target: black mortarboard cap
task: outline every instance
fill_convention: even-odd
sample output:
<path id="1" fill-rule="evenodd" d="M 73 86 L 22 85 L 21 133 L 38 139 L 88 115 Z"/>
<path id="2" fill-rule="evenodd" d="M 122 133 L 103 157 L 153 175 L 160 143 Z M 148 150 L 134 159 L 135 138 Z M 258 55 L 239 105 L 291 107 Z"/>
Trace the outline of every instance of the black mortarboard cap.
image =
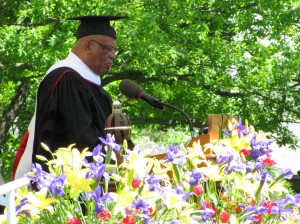
<path id="1" fill-rule="evenodd" d="M 116 39 L 116 32 L 114 28 L 110 25 L 110 21 L 115 20 L 117 20 L 125 18 L 124 16 L 81 16 L 79 17 L 75 17 L 67 19 L 70 20 L 80 20 L 81 22 L 75 34 L 77 38 L 77 40 L 83 37 L 91 35 L 102 35 L 109 36 L 115 39 Z"/>

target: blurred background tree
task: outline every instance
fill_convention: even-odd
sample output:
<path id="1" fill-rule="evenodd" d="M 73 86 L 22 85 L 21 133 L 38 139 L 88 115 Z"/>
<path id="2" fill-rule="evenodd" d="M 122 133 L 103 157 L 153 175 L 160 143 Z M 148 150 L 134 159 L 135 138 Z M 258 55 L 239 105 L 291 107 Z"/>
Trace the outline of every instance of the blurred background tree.
<path id="1" fill-rule="evenodd" d="M 258 0 L 254 1 L 244 0 L 179 0 L 135 0 L 131 1 L 119 0 L 102 1 L 96 0 L 85 1 L 75 0 L 32 0 L 28 1 L 14 0 L 0 0 L 0 7 L 0 106 L 0 138 L 2 173 L 9 180 L 12 160 L 18 145 L 34 111 L 36 90 L 39 83 L 50 66 L 67 55 L 75 40 L 74 33 L 79 23 L 66 18 L 84 15 L 124 15 L 129 17 L 114 24 L 118 34 L 118 47 L 120 51 L 112 69 L 103 76 L 102 82 L 105 88 L 115 99 L 119 98 L 123 105 L 123 111 L 129 118 L 133 126 L 132 138 L 137 142 L 150 140 L 155 142 L 175 144 L 189 141 L 189 129 L 185 118 L 177 112 L 170 109 L 160 110 L 153 108 L 144 102 L 120 97 L 118 86 L 122 79 L 130 79 L 137 83 L 149 94 L 186 112 L 193 121 L 196 133 L 207 124 L 208 114 L 229 114 L 246 119 L 258 129 L 273 133 L 278 145 L 288 145 L 293 148 L 297 147 L 296 138 L 287 127 L 288 123 L 300 121 L 300 97 L 298 90 L 300 82 L 299 67 L 299 22 L 300 14 L 298 1 Z"/>

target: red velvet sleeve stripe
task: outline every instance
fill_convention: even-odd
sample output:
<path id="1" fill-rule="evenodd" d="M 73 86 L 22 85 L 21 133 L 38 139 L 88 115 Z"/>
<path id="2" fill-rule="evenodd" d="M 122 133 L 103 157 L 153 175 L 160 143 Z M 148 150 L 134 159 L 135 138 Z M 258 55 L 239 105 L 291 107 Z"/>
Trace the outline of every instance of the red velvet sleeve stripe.
<path id="1" fill-rule="evenodd" d="M 12 172 L 12 178 L 14 181 L 15 174 L 18 166 L 23 154 L 24 153 L 26 148 L 29 135 L 29 133 L 27 129 L 23 137 L 17 150 L 17 153 L 14 160 Z"/>

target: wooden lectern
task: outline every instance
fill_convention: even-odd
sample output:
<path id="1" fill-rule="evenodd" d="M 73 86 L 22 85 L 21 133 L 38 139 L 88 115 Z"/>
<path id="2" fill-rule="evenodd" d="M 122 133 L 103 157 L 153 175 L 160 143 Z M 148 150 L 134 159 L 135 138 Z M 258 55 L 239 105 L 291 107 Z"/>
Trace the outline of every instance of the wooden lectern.
<path id="1" fill-rule="evenodd" d="M 234 119 L 238 120 L 238 118 L 233 116 L 225 115 L 214 114 L 210 114 L 209 116 L 208 125 L 208 133 L 203 135 L 200 135 L 194 138 L 188 143 L 187 147 L 192 147 L 193 143 L 199 141 L 202 147 L 206 144 L 208 143 L 212 143 L 220 139 L 220 130 L 221 132 L 223 128 L 227 127 L 228 120 Z"/>

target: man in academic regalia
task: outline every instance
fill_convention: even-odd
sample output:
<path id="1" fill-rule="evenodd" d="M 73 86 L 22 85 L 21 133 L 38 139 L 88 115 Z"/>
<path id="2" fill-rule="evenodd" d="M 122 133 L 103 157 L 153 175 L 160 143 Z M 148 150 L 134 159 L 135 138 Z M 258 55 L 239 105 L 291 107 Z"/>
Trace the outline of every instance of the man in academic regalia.
<path id="1" fill-rule="evenodd" d="M 72 18 L 71 20 L 80 20 L 81 22 L 76 33 L 77 40 L 69 55 L 65 59 L 54 64 L 47 72 L 38 89 L 36 107 L 35 113 L 29 126 L 29 128 L 22 140 L 15 159 L 13 170 L 14 179 L 19 178 L 31 170 L 31 164 L 36 162 L 36 155 L 42 155 L 51 160 L 50 153 L 46 151 L 41 147 L 41 143 L 44 143 L 53 151 L 60 147 L 67 147 L 71 144 L 75 143 L 77 148 L 81 150 L 88 147 L 92 150 L 99 142 L 99 137 L 105 137 L 105 122 L 108 116 L 112 113 L 111 99 L 107 92 L 101 86 L 101 75 L 105 74 L 112 66 L 116 55 L 116 33 L 113 27 L 110 26 L 110 20 L 115 20 L 123 18 L 114 16 L 87 16 L 83 17 Z"/>

